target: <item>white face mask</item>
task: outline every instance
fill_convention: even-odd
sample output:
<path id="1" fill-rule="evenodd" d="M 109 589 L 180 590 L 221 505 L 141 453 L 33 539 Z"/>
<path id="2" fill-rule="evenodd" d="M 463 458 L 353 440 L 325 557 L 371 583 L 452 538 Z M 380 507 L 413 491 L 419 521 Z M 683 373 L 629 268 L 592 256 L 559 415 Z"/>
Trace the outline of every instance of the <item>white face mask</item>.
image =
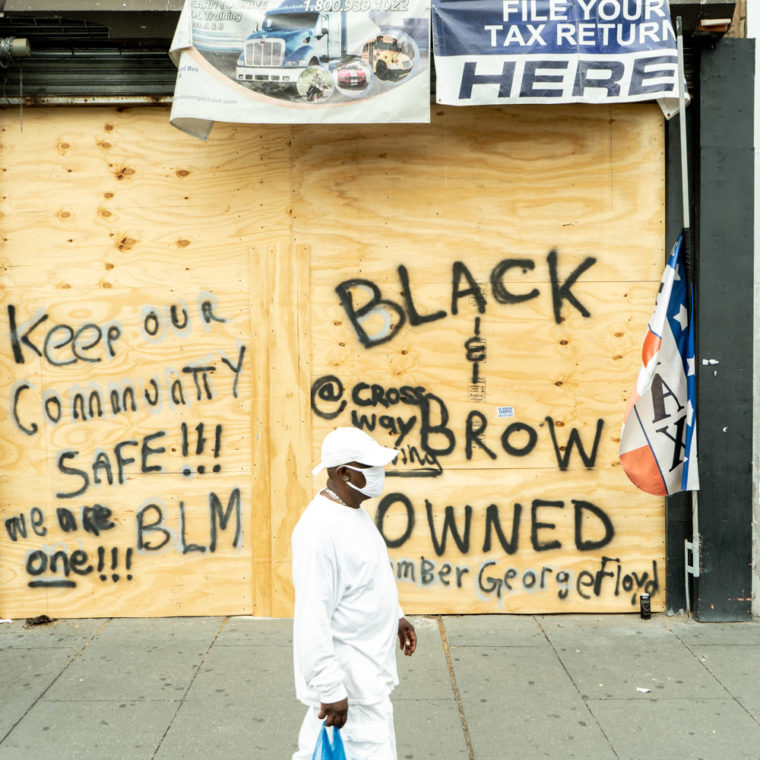
<path id="1" fill-rule="evenodd" d="M 376 466 L 364 468 L 353 467 L 349 465 L 344 465 L 345 467 L 362 473 L 365 478 L 365 487 L 359 488 L 349 481 L 347 484 L 355 490 L 371 498 L 377 497 L 381 495 L 384 487 L 385 475 L 385 468 L 382 466 Z"/>

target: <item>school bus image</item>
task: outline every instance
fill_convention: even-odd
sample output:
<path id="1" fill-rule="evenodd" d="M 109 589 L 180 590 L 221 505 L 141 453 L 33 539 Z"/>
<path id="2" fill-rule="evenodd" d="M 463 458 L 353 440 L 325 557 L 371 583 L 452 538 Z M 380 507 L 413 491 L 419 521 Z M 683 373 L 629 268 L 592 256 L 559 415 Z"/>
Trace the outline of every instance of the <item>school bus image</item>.
<path id="1" fill-rule="evenodd" d="M 369 63 L 379 80 L 398 81 L 410 73 L 413 63 L 410 49 L 398 41 L 394 36 L 380 35 L 364 46 L 362 53 L 362 58 Z"/>

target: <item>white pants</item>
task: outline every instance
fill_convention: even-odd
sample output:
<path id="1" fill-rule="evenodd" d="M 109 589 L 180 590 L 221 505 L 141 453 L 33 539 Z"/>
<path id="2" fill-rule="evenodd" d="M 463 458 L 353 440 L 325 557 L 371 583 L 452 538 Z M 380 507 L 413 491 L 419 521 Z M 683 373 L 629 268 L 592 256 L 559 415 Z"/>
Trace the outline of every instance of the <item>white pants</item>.
<path id="1" fill-rule="evenodd" d="M 383 701 L 370 705 L 358 705 L 349 703 L 347 722 L 340 731 L 346 754 L 347 760 L 397 760 L 395 736 L 393 721 L 393 707 L 387 696 Z M 319 708 L 308 708 L 299 733 L 298 751 L 292 755 L 292 760 L 312 760 L 314 750 L 323 722 L 318 718 Z"/>

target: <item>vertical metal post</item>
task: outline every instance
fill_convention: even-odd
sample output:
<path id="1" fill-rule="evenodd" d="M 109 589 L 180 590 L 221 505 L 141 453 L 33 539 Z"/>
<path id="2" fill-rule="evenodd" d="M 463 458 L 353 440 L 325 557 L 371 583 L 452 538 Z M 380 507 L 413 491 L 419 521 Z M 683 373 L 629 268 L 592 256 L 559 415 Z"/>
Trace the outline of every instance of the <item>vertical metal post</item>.
<path id="1" fill-rule="evenodd" d="M 689 257 L 691 248 L 689 239 L 690 219 L 688 177 L 685 88 L 685 72 L 682 27 L 682 20 L 679 15 L 676 20 L 678 60 L 678 81 L 681 166 L 682 184 L 682 204 L 685 258 Z M 700 548 L 697 492 L 693 491 L 691 495 L 692 505 L 692 541 L 685 541 L 684 545 L 685 561 L 685 595 L 687 610 L 687 614 L 691 615 L 691 609 L 689 587 L 689 575 L 700 577 Z M 686 269 L 690 276 L 692 267 L 685 261 Z"/>
<path id="2" fill-rule="evenodd" d="M 682 185 L 682 195 L 683 229 L 689 230 L 690 224 L 688 178 L 686 121 L 685 110 L 685 72 L 682 27 L 682 21 L 679 15 L 676 20 L 677 28 L 678 79 L 680 139 Z"/>

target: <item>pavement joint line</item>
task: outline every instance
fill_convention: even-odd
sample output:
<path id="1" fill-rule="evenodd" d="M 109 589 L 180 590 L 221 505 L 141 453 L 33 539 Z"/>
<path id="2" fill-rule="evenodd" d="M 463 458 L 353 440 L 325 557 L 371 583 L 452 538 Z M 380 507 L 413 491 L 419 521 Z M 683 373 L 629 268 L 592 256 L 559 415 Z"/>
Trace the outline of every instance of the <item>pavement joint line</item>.
<path id="1" fill-rule="evenodd" d="M 71 665 L 75 661 L 76 661 L 90 644 L 111 621 L 111 618 L 107 618 L 101 625 L 71 658 L 56 676 L 25 711 L 21 716 L 0 739 L 0 746 L 8 738 L 18 725 L 34 708 Z"/>
<path id="2" fill-rule="evenodd" d="M 675 630 L 668 626 L 668 629 L 673 635 L 705 670 L 724 690 L 728 695 L 756 724 L 760 725 L 760 721 L 722 682 L 710 669 L 706 662 L 700 658 L 687 642 L 682 639 Z M 714 646 L 706 644 L 702 646 Z"/>
<path id="3" fill-rule="evenodd" d="M 447 664 L 451 686 L 459 712 L 464 737 L 468 753 L 469 760 L 475 760 L 475 757 L 463 704 L 456 680 L 452 661 L 442 615 L 436 615 L 443 648 Z"/>
<path id="4" fill-rule="evenodd" d="M 178 701 L 177 707 L 158 743 L 151 757 L 155 758 L 161 747 L 186 699 L 188 694 L 194 683 L 202 667 L 224 628 L 231 617 L 225 616 L 222 620 L 212 640 L 197 667 L 183 695 Z"/>
<path id="5" fill-rule="evenodd" d="M 599 697 L 588 697 L 583 700 L 589 704 L 593 704 L 619 702 L 629 702 L 634 703 L 638 702 L 665 703 L 683 702 L 696 703 L 729 702 L 733 699 L 729 693 L 729 698 L 723 697 L 695 697 L 691 696 L 675 697 L 671 697 L 655 696 L 645 700 L 641 697 L 629 696 L 615 697 L 611 696 Z"/>
<path id="6" fill-rule="evenodd" d="M 583 695 L 559 654 L 538 617 L 532 616 L 541 631 L 555 657 L 566 674 L 570 682 L 578 694 L 588 713 L 598 728 L 608 745 L 615 758 L 620 757 L 610 739 L 594 713 L 590 706 L 590 700 Z"/>

